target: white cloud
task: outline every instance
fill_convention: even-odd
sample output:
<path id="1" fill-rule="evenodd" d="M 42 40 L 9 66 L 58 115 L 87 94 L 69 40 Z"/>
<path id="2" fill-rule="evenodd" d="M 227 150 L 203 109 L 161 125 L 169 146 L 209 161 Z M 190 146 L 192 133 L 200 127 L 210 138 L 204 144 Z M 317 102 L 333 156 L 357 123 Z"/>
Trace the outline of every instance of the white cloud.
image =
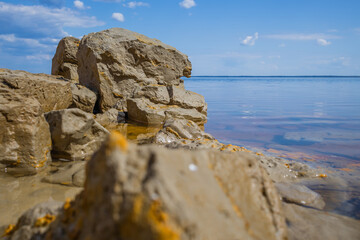
<path id="1" fill-rule="evenodd" d="M 340 37 L 335 35 L 317 34 L 276 34 L 272 35 L 265 35 L 264 38 L 274 39 L 281 40 L 288 40 L 305 41 L 309 40 L 326 39 L 338 39 L 342 37 Z"/>
<path id="2" fill-rule="evenodd" d="M 1 34 L 0 36 L 0 40 L 3 40 L 9 42 L 15 42 L 16 40 L 16 38 L 14 34 Z"/>
<path id="3" fill-rule="evenodd" d="M 87 8 L 85 7 L 83 2 L 78 0 L 76 0 L 72 3 L 74 3 L 74 6 L 78 9 L 82 9 L 80 10 Z"/>
<path id="4" fill-rule="evenodd" d="M 253 35 L 255 36 L 248 36 L 243 40 L 241 42 L 242 45 L 252 46 L 255 45 L 255 41 L 259 38 L 259 34 L 257 32 Z"/>
<path id="5" fill-rule="evenodd" d="M 196 6 L 196 4 L 194 0 L 184 0 L 178 4 L 180 5 L 180 6 L 184 8 L 187 8 L 188 9 Z"/>
<path id="6" fill-rule="evenodd" d="M 317 39 L 317 43 L 322 46 L 327 46 L 331 44 L 331 42 L 324 39 Z"/>
<path id="7" fill-rule="evenodd" d="M 125 21 L 124 15 L 121 13 L 113 13 L 112 16 L 112 18 L 118 21 L 123 22 Z"/>
<path id="8" fill-rule="evenodd" d="M 20 45 L 23 47 L 25 45 L 32 48 L 36 47 L 47 48 L 47 44 L 41 43 L 42 42 L 49 42 L 50 39 L 46 38 L 44 39 L 40 39 L 22 38 L 17 37 L 13 34 L 0 34 L 0 40 L 2 40 L 9 43 L 12 43 Z"/>
<path id="9" fill-rule="evenodd" d="M 148 7 L 149 5 L 148 3 L 144 2 L 139 2 L 134 1 L 130 2 L 126 3 L 128 4 L 123 4 L 123 6 L 131 8 L 142 7 Z"/>
<path id="10" fill-rule="evenodd" d="M 48 54 L 37 54 L 35 55 L 30 55 L 26 56 L 26 59 L 29 60 L 41 61 L 45 60 L 48 61 L 52 59 L 52 56 Z"/>
<path id="11" fill-rule="evenodd" d="M 68 34 L 64 31 L 64 27 L 80 27 L 84 28 L 104 25 L 104 23 L 93 17 L 84 16 L 77 12 L 68 8 L 51 8 L 39 5 L 34 5 L 30 6 L 24 5 L 17 5 L 0 2 L 0 34 L 14 34 L 19 37 L 43 38 L 48 36 L 57 37 L 62 37 Z"/>

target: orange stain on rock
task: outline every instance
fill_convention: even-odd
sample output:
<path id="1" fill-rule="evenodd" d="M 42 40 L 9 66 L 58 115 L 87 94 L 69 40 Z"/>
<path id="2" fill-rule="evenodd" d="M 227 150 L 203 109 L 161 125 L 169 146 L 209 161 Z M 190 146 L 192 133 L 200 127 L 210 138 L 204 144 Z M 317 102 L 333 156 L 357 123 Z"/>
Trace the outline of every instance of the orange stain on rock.
<path id="1" fill-rule="evenodd" d="M 16 229 L 16 225 L 12 224 L 10 224 L 5 230 L 3 235 L 0 237 L 3 237 L 11 235 Z"/>

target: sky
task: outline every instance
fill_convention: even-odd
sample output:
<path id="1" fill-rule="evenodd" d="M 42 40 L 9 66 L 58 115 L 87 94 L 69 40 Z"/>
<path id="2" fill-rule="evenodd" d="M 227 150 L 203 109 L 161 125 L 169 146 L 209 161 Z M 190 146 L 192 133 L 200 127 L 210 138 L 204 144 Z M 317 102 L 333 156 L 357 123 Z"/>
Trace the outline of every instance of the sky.
<path id="1" fill-rule="evenodd" d="M 8 1 L 0 0 L 0 68 L 47 73 L 51 73 L 51 61 L 60 39 L 68 35 L 80 38 L 87 34 L 115 27 L 125 28 L 160 40 L 187 54 L 193 65 L 193 75 L 220 75 L 224 76 L 257 75 L 360 75 L 360 0 L 354 0 L 184 0 L 144 0 L 140 1 L 120 0 L 16 0 Z"/>

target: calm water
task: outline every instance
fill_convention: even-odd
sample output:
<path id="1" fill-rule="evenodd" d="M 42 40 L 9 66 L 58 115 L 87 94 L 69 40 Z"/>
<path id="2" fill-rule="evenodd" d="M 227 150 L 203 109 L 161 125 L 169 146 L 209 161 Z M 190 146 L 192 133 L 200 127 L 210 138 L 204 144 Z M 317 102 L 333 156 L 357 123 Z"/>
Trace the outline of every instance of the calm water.
<path id="1" fill-rule="evenodd" d="M 253 148 L 292 159 L 298 159 L 312 162 L 323 163 L 346 171 L 359 170 L 360 164 L 360 78 L 356 77 L 211 77 L 193 77 L 185 80 L 186 88 L 204 95 L 208 106 L 208 122 L 205 127 L 207 131 L 220 140 Z"/>
<path id="2" fill-rule="evenodd" d="M 208 105 L 208 121 L 204 129 L 221 141 L 239 145 L 255 150 L 297 161 L 302 161 L 314 167 L 320 167 L 326 170 L 328 176 L 326 180 L 313 179 L 302 183 L 321 194 L 326 203 L 325 211 L 330 211 L 360 219 L 360 77 L 355 77 L 194 77 L 185 80 L 186 88 L 203 95 Z"/>

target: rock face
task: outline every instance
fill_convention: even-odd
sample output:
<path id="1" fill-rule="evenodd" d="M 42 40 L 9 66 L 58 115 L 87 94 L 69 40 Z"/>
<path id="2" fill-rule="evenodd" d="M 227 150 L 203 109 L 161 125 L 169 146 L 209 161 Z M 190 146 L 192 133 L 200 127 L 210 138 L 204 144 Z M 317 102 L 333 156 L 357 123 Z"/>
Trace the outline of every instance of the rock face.
<path id="1" fill-rule="evenodd" d="M 72 104 L 69 106 L 72 108 L 78 108 L 86 112 L 93 113 L 94 107 L 97 99 L 96 94 L 87 88 L 78 84 L 74 84 L 72 83 L 70 87 L 72 92 L 73 100 Z"/>
<path id="2" fill-rule="evenodd" d="M 68 79 L 74 80 L 74 81 L 78 82 L 79 78 L 77 70 L 78 66 L 78 62 L 76 56 L 80 41 L 79 39 L 72 37 L 64 37 L 59 43 L 55 54 L 52 60 L 52 66 L 51 75 L 60 75 Z"/>
<path id="3" fill-rule="evenodd" d="M 50 126 L 51 137 L 53 144 L 53 148 L 51 153 L 53 158 L 56 158 L 72 160 L 83 160 L 92 155 L 95 150 L 99 148 L 101 142 L 105 139 L 109 132 L 98 123 L 94 119 L 93 115 L 85 112 L 79 109 L 67 109 L 49 112 L 45 116 Z"/>
<path id="4" fill-rule="evenodd" d="M 55 220 L 56 216 L 60 211 L 62 207 L 63 203 L 55 201 L 50 201 L 42 203 L 35 206 L 24 213 L 19 219 L 15 227 L 16 231 L 7 239 L 12 240 L 23 240 L 40 239 L 46 230 L 47 230 L 50 223 Z"/>
<path id="5" fill-rule="evenodd" d="M 73 162 L 68 164 L 62 168 L 56 169 L 58 170 L 54 173 L 48 176 L 43 179 L 44 182 L 57 184 L 69 186 L 83 187 L 85 179 L 85 161 L 81 161 L 79 162 Z"/>
<path id="6" fill-rule="evenodd" d="M 71 107 L 75 107 L 92 113 L 96 100 L 96 94 L 85 87 L 71 82 L 65 79 L 45 74 L 33 74 L 29 72 L 5 69 L 0 69 L 0 87 L 7 88 L 20 93 L 25 96 L 34 98 L 38 100 L 44 112 L 55 110 L 65 109 Z"/>
<path id="7" fill-rule="evenodd" d="M 189 119 L 202 125 L 206 120 L 206 104 L 203 97 L 190 91 L 186 91 L 183 86 L 182 76 L 191 77 L 191 64 L 187 56 L 174 48 L 159 41 L 128 30 L 117 28 L 89 34 L 82 39 L 77 53 L 79 80 L 81 84 L 89 88 L 98 94 L 99 111 L 103 112 L 111 108 L 115 108 L 121 111 L 128 112 L 131 120 L 149 124 L 162 124 L 166 115 Z M 151 108 L 143 108 L 144 104 Z"/>
<path id="8" fill-rule="evenodd" d="M 284 204 L 284 208 L 286 217 L 289 227 L 289 240 L 295 240 L 310 239 L 315 240 L 330 239 L 334 240 L 351 239 L 360 239 L 360 221 L 343 216 L 331 213 L 319 211 L 319 210 L 301 207 L 294 204 Z"/>
<path id="9" fill-rule="evenodd" d="M 325 207 L 325 203 L 321 196 L 304 185 L 287 183 L 276 183 L 276 187 L 283 200 L 283 201 L 311 207 L 315 208 L 322 209 Z"/>
<path id="10" fill-rule="evenodd" d="M 96 121 L 99 123 L 103 126 L 107 127 L 108 126 L 115 126 L 120 123 L 125 123 L 125 119 L 126 117 L 124 112 L 121 112 L 116 109 L 113 108 L 101 114 L 97 114 L 96 117 Z"/>
<path id="11" fill-rule="evenodd" d="M 169 144 L 183 140 L 206 140 L 204 139 L 212 140 L 216 140 L 211 135 L 206 133 L 202 130 L 201 130 L 199 126 L 190 120 L 180 119 L 173 120 L 175 119 L 169 119 L 163 124 L 163 129 L 158 132 L 154 138 L 152 142 L 159 144 Z"/>
<path id="12" fill-rule="evenodd" d="M 125 29 L 117 28 L 113 28 L 103 31 L 87 35 L 81 40 L 77 57 L 79 64 L 79 79 L 81 84 L 86 86 L 98 93 L 100 97 L 100 106 L 102 110 L 106 110 L 120 104 L 122 100 L 133 96 L 133 94 L 136 88 L 144 85 L 157 84 L 165 86 L 176 85 L 180 85 L 181 81 L 180 77 L 184 76 L 189 77 L 191 73 L 191 64 L 186 55 L 182 54 L 174 48 L 155 39 L 151 39 L 145 36 Z"/>
<path id="13" fill-rule="evenodd" d="M 37 169 L 43 167 L 51 158 L 50 154 L 51 146 L 51 140 L 49 126 L 44 117 L 42 109 L 37 99 L 27 98 L 9 89 L 0 88 L 0 158 L 0 162 L 7 167 L 7 171 L 19 170 L 30 173 L 35 173 Z"/>
<path id="14" fill-rule="evenodd" d="M 123 136 L 114 132 L 109 139 L 87 164 L 87 173 L 84 191 L 64 211 L 50 227 L 46 235 L 46 239 L 125 239 L 129 240 L 154 239 L 286 239 L 287 235 L 285 222 L 282 213 L 280 200 L 271 181 L 264 171 L 254 159 L 249 156 L 211 151 L 190 151 L 168 150 L 164 148 L 153 146 L 137 146 L 128 144 Z"/>

